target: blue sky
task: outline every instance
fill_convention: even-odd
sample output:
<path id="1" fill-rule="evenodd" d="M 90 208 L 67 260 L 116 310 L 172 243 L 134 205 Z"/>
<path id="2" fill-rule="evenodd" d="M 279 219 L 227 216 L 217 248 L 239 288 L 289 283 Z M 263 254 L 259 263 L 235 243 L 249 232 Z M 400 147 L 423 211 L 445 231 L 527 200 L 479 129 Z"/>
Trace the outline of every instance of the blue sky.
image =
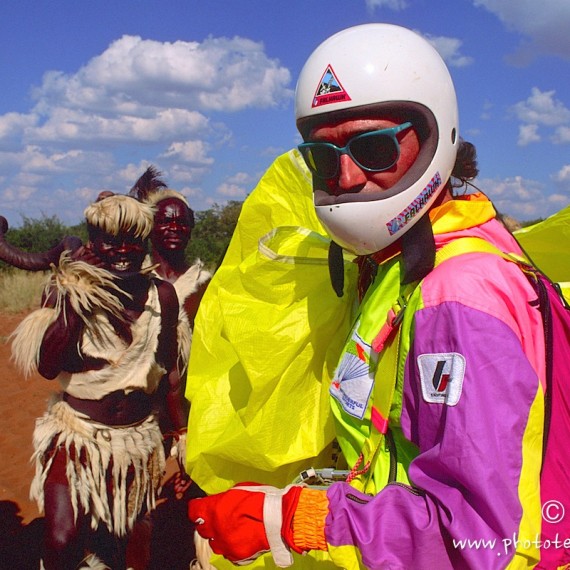
<path id="1" fill-rule="evenodd" d="M 361 23 L 381 21 L 404 25 L 426 35 L 447 61 L 458 92 L 461 136 L 477 145 L 480 171 L 477 183 L 494 200 L 500 211 L 522 220 L 546 217 L 570 203 L 570 0 L 295 0 L 220 0 L 216 2 L 184 0 L 4 0 L 2 4 L 0 64 L 0 212 L 13 225 L 20 225 L 23 215 L 33 218 L 56 215 L 67 225 L 80 222 L 84 208 L 103 188 L 125 193 L 149 163 L 159 167 L 170 187 L 185 193 L 196 211 L 246 197 L 275 157 L 301 142 L 294 126 L 293 96 L 296 79 L 305 59 L 322 40 L 343 28 Z"/>

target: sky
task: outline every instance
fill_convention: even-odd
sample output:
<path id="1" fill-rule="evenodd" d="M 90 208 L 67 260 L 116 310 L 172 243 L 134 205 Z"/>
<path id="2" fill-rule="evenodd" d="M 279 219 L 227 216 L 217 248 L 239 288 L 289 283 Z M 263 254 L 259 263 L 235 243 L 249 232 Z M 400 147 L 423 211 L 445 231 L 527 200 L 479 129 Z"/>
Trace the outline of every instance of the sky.
<path id="1" fill-rule="evenodd" d="M 344 28 L 368 22 L 388 22 L 414 29 L 434 44 L 449 66 L 458 95 L 461 136 L 477 146 L 480 173 L 475 183 L 494 201 L 499 211 L 523 221 L 547 217 L 570 203 L 570 0 L 334 0 L 217 0 L 2 0 L 0 23 L 0 213 L 15 227 L 25 220 L 55 216 L 68 226 L 81 222 L 84 208 L 103 190 L 125 193 L 151 163 L 160 170 L 168 186 L 183 193 L 197 212 L 246 197 L 276 157 L 302 142 L 295 128 L 293 101 L 296 79 L 308 55 L 326 38 Z"/>

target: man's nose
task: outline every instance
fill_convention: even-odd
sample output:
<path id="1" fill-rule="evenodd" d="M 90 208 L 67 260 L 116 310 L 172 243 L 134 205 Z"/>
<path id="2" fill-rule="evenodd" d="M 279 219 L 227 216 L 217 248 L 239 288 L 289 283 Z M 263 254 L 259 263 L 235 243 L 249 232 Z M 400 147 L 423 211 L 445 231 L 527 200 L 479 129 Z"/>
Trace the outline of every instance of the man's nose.
<path id="1" fill-rule="evenodd" d="M 338 186 L 341 193 L 350 192 L 357 192 L 366 184 L 367 180 L 365 172 L 354 161 L 348 154 L 345 153 L 340 155 L 339 160 L 339 165 Z"/>
<path id="2" fill-rule="evenodd" d="M 178 231 L 182 229 L 183 228 L 183 224 L 177 221 L 171 221 L 166 224 L 166 229 L 172 231 Z"/>

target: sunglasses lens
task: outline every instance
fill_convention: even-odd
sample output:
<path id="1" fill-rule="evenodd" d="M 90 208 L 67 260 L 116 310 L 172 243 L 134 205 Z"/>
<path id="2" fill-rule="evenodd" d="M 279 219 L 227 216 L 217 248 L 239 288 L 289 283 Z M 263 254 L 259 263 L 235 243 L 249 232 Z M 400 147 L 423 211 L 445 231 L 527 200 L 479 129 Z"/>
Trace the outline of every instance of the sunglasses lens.
<path id="1" fill-rule="evenodd" d="M 385 134 L 372 134 L 368 136 L 359 137 L 352 140 L 350 144 L 350 151 L 353 156 L 360 165 L 365 168 L 372 171 L 379 171 L 388 169 L 398 161 L 399 151 L 398 143 L 391 137 Z"/>
<path id="2" fill-rule="evenodd" d="M 308 167 L 315 175 L 323 179 L 331 179 L 338 175 L 340 158 L 341 154 L 349 154 L 360 168 L 373 172 L 379 172 L 390 169 L 398 160 L 400 152 L 399 142 L 396 138 L 396 134 L 409 128 L 413 125 L 408 122 L 393 128 L 378 130 L 357 135 L 347 142 L 346 146 L 342 148 L 328 142 L 303 143 L 299 148 Z"/>
<path id="3" fill-rule="evenodd" d="M 302 154 L 308 167 L 313 173 L 322 178 L 327 179 L 334 177 L 336 175 L 338 163 L 338 156 L 337 152 L 333 147 L 322 144 L 316 144 L 313 146 L 305 147 L 301 149 Z"/>

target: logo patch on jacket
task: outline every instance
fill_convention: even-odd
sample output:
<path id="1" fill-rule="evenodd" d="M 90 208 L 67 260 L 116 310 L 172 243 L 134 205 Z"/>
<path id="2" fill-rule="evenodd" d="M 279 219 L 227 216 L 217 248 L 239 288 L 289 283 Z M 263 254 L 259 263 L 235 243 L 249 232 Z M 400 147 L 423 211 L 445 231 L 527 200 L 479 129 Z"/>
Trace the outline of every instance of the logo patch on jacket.
<path id="1" fill-rule="evenodd" d="M 363 420 L 374 383 L 377 356 L 371 354 L 371 347 L 354 331 L 334 375 L 330 389 L 330 394 L 339 401 L 346 413 Z"/>
<path id="2" fill-rule="evenodd" d="M 417 357 L 421 380 L 422 394 L 425 401 L 431 403 L 439 403 L 451 406 L 455 406 L 458 402 L 461 395 L 465 371 L 465 357 L 458 353 L 440 353 L 438 354 L 423 354 Z"/>

